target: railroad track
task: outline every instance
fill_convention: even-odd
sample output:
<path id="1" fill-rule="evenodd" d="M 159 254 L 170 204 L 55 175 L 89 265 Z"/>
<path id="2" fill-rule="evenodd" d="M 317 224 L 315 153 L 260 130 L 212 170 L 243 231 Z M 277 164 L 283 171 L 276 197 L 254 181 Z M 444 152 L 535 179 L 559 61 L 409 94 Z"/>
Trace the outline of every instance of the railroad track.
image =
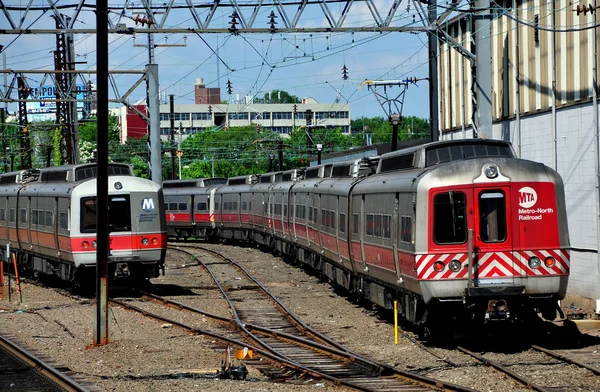
<path id="1" fill-rule="evenodd" d="M 529 362 L 525 363 L 518 360 L 512 363 L 502 363 L 499 361 L 490 359 L 483 354 L 479 354 L 460 346 L 456 347 L 456 350 L 467 355 L 472 358 L 476 359 L 480 364 L 491 367 L 500 373 L 509 376 L 518 383 L 528 389 L 540 392 L 569 392 L 575 390 L 600 390 L 600 381 L 594 386 L 585 387 L 580 385 L 550 386 L 534 382 L 534 375 L 528 378 L 527 374 L 529 368 L 536 366 L 552 367 L 555 368 L 546 372 L 557 372 L 556 367 L 572 365 L 578 367 L 577 371 L 581 371 L 583 377 L 576 377 L 584 380 L 587 375 L 591 379 L 600 375 L 600 369 L 599 369 L 575 359 L 537 345 L 531 345 L 529 351 L 541 354 L 540 360 L 536 362 Z M 402 333 L 403 337 L 408 339 L 423 350 L 443 361 L 447 364 L 449 368 L 457 368 L 464 366 L 448 359 L 423 344 L 406 333 Z M 549 361 L 547 357 L 550 357 L 557 361 Z M 513 355 L 517 356 L 522 353 L 521 352 Z M 511 370 L 514 366 L 517 370 Z"/>
<path id="2" fill-rule="evenodd" d="M 230 307 L 232 317 L 227 317 L 212 315 L 181 303 L 169 300 L 150 293 L 144 293 L 146 299 L 191 312 L 199 313 L 206 318 L 212 318 L 225 327 L 219 334 L 213 329 L 197 328 L 167 317 L 141 309 L 122 301 L 112 300 L 113 303 L 141 312 L 147 316 L 185 328 L 197 334 L 204 334 L 227 344 L 241 348 L 246 347 L 273 363 L 280 364 L 291 371 L 357 390 L 368 391 L 474 391 L 467 388 L 392 368 L 386 364 L 379 363 L 352 352 L 306 325 L 273 296 L 269 291 L 236 262 L 214 251 L 196 246 L 182 246 L 170 249 L 186 253 L 192 262 L 184 265 L 198 265 L 199 261 L 210 274 Z M 193 248 L 193 252 L 201 252 L 210 257 L 210 261 L 201 261 L 197 254 L 183 248 Z M 222 275 L 226 281 L 225 285 L 221 283 Z"/>
<path id="3" fill-rule="evenodd" d="M 79 392 L 90 391 L 69 376 L 69 374 L 65 374 L 26 350 L 20 347 L 5 336 L 0 335 L 0 390 L 21 391 L 68 391 Z"/>

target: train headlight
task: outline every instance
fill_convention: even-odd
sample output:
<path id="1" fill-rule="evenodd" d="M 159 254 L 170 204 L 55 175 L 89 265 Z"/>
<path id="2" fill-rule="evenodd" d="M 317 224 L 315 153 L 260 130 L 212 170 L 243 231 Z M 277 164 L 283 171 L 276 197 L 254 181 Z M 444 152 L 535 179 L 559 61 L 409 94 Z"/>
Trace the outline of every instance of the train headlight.
<path id="1" fill-rule="evenodd" d="M 484 169 L 484 174 L 485 172 L 486 177 L 492 179 L 497 177 L 498 175 L 498 169 L 496 165 L 492 164 L 488 164 Z"/>
<path id="2" fill-rule="evenodd" d="M 539 257 L 534 256 L 529 259 L 528 264 L 530 268 L 536 269 L 541 265 L 541 261 Z"/>
<path id="3" fill-rule="evenodd" d="M 158 239 L 155 237 L 151 239 L 153 240 L 151 241 L 153 245 L 157 245 L 158 243 Z"/>
<path id="4" fill-rule="evenodd" d="M 114 185 L 115 189 L 120 190 L 124 187 L 123 186 L 121 182 L 116 182 Z"/>
<path id="5" fill-rule="evenodd" d="M 448 265 L 448 267 L 451 271 L 456 272 L 460 271 L 461 267 L 461 263 L 457 260 L 452 260 Z"/>
<path id="6" fill-rule="evenodd" d="M 91 244 L 93 248 L 97 248 L 97 241 L 95 240 L 93 240 Z"/>
<path id="7" fill-rule="evenodd" d="M 544 262 L 547 268 L 548 267 L 553 267 L 555 264 L 555 259 L 552 257 L 548 257 L 546 258 L 545 258 Z"/>
<path id="8" fill-rule="evenodd" d="M 433 267 L 435 271 L 439 272 L 443 271 L 443 270 L 445 267 L 444 263 L 440 261 L 438 261 L 434 263 Z"/>
<path id="9" fill-rule="evenodd" d="M 83 249 L 87 249 L 89 246 L 89 242 L 87 241 L 82 241 L 81 245 Z"/>
<path id="10" fill-rule="evenodd" d="M 141 241 L 144 246 L 148 245 L 149 243 L 149 242 L 148 238 L 144 238 L 146 237 L 142 238 L 142 241 Z"/>

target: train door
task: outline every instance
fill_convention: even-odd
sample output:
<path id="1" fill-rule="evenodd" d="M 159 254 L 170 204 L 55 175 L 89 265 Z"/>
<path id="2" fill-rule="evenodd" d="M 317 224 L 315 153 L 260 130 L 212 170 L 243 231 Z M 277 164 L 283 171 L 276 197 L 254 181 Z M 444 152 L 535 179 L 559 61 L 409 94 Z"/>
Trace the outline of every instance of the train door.
<path id="1" fill-rule="evenodd" d="M 474 276 L 478 285 L 493 284 L 515 284 L 515 278 L 520 277 L 522 272 L 521 268 L 516 264 L 513 255 L 514 242 L 509 228 L 510 206 L 510 194 L 508 186 L 495 186 L 485 188 L 475 187 L 473 196 L 474 216 L 472 228 L 474 234 L 472 239 L 473 249 L 475 255 L 477 267 Z"/>

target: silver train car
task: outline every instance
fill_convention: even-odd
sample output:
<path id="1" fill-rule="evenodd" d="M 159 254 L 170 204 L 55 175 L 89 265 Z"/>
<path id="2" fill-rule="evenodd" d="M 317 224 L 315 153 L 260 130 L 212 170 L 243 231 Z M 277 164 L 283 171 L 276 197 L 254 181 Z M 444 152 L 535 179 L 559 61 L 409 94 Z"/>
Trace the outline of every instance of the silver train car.
<path id="1" fill-rule="evenodd" d="M 65 281 L 83 281 L 96 275 L 96 168 L 95 163 L 54 167 L 38 170 L 13 172 L 0 175 L 0 254 L 3 260 L 7 260 L 7 244 L 16 255 L 20 268 L 38 274 L 55 275 Z M 157 183 L 134 176 L 129 165 L 112 163 L 108 165 L 109 179 L 109 273 L 113 276 L 127 276 L 138 279 L 157 277 L 163 266 L 166 251 L 167 239 L 162 190 Z"/>
<path id="2" fill-rule="evenodd" d="M 234 185 L 215 189 L 215 200 L 228 202 L 227 215 L 241 216 L 241 200 L 253 204 L 251 226 L 240 220 L 223 219 L 214 229 L 217 236 L 249 238 L 258 243 L 269 246 L 317 269 L 332 281 L 380 306 L 391 309 L 395 300 L 403 317 L 414 323 L 434 327 L 448 325 L 447 321 L 460 318 L 488 322 L 503 320 L 523 320 L 535 316 L 535 310 L 551 321 L 560 310 L 556 302 L 565 297 L 569 273 L 569 242 L 563 183 L 558 173 L 543 164 L 516 158 L 510 142 L 474 139 L 429 143 L 382 155 L 377 159 L 357 161 L 308 168 L 302 177 L 277 181 L 277 175 L 269 174 L 265 183 Z M 224 213 L 222 202 L 215 209 L 215 214 Z"/>

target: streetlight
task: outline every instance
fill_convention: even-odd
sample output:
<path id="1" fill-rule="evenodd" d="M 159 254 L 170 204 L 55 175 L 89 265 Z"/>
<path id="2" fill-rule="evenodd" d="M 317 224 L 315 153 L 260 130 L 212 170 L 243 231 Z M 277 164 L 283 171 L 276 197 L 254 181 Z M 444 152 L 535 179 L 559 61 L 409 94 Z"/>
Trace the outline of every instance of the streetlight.
<path id="1" fill-rule="evenodd" d="M 317 154 L 318 152 L 317 159 L 318 159 L 317 164 L 320 165 L 321 163 L 321 158 L 322 154 L 323 144 L 318 144 L 316 145 L 317 149 Z"/>

